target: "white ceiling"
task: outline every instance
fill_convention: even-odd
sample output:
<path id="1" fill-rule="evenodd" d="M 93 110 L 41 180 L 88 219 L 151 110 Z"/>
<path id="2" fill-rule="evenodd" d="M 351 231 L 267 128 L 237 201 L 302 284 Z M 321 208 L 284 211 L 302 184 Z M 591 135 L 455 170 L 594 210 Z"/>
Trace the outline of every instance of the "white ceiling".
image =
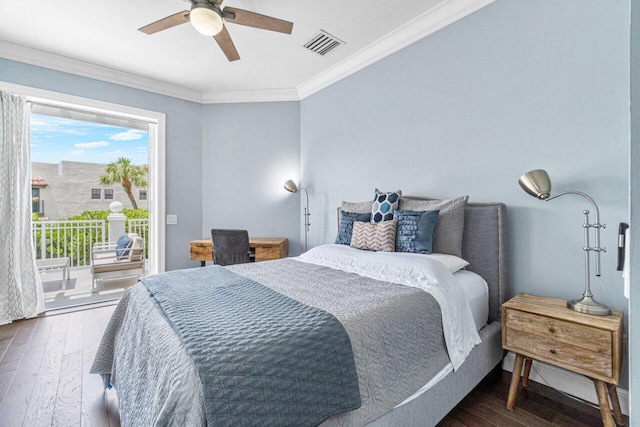
<path id="1" fill-rule="evenodd" d="M 226 0 L 223 4 L 294 22 L 293 33 L 288 35 L 232 24 L 226 26 L 242 59 L 229 63 L 212 38 L 200 35 L 189 23 L 149 36 L 136 29 L 179 11 L 189 9 L 190 4 L 182 0 L 85 0 L 43 1 L 0 0 L 0 57 L 12 59 L 200 102 L 225 102 L 287 100 L 298 100 L 443 27 L 495 0 L 404 0 L 397 2 L 384 2 L 380 0 L 325 1 L 317 2 L 294 0 Z M 303 45 L 321 29 L 347 43 L 324 57 L 304 49 Z"/>

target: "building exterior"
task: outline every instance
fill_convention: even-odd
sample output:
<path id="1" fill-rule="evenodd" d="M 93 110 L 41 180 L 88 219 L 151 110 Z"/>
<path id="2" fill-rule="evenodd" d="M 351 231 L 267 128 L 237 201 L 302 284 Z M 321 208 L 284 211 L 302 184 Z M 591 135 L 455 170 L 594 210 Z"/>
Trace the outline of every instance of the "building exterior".
<path id="1" fill-rule="evenodd" d="M 120 201 L 125 208 L 131 209 L 133 207 L 125 191 L 120 184 L 102 185 L 99 178 L 106 172 L 106 164 L 63 161 L 59 163 L 43 163 L 31 162 L 32 186 L 32 199 L 33 211 L 39 215 L 42 219 L 55 220 L 77 215 L 87 210 L 108 210 L 109 204 L 114 201 Z M 133 186 L 132 191 L 139 209 L 148 209 L 147 194 L 147 189 Z"/>

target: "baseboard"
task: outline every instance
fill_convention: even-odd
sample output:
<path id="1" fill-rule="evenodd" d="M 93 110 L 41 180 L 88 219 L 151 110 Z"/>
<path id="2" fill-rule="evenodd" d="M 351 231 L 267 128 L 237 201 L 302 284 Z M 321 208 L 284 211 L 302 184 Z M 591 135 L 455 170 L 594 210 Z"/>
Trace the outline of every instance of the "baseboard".
<path id="1" fill-rule="evenodd" d="M 587 378 L 581 375 L 564 369 L 533 360 L 533 368 L 530 373 L 529 379 L 544 385 L 547 385 L 555 389 L 595 404 L 596 406 L 598 401 L 593 382 Z M 629 394 L 628 390 L 618 388 L 617 390 L 621 408 L 623 414 L 629 415 Z M 503 369 L 512 372 L 515 359 L 515 353 L 509 352 L 503 361 Z"/>

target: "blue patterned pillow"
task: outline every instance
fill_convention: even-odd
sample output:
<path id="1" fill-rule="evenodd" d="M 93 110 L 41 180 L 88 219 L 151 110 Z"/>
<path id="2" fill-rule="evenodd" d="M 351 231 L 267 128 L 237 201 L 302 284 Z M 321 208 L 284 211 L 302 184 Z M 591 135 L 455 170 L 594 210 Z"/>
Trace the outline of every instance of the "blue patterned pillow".
<path id="1" fill-rule="evenodd" d="M 406 252 L 428 254 L 432 254 L 433 234 L 439 214 L 439 210 L 427 211 L 419 211 L 397 210 L 394 213 L 394 219 L 398 220 L 395 248 L 396 252 Z"/>
<path id="2" fill-rule="evenodd" d="M 375 196 L 372 207 L 372 213 L 371 222 L 378 222 L 392 220 L 394 211 L 398 208 L 398 204 L 402 193 L 400 190 L 393 192 L 382 192 L 376 188 L 375 191 Z"/>
<path id="3" fill-rule="evenodd" d="M 350 245 L 352 236 L 353 229 L 353 225 L 355 221 L 361 221 L 370 222 L 371 217 L 371 213 L 355 213 L 340 211 L 340 223 L 338 229 L 338 233 L 335 240 L 335 244 L 339 244 Z"/>

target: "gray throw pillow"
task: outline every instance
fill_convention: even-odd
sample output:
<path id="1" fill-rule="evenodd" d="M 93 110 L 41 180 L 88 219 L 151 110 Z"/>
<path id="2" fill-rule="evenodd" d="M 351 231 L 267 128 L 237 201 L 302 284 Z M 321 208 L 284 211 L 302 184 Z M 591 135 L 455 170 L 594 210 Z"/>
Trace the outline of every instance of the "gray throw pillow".
<path id="1" fill-rule="evenodd" d="M 355 221 L 353 228 L 353 232 L 350 246 L 357 249 L 376 251 L 394 252 L 395 248 L 395 243 L 397 224 L 398 220 L 388 220 L 390 221 L 372 222 L 368 222 Z"/>
<path id="2" fill-rule="evenodd" d="M 438 220 L 435 227 L 433 242 L 433 252 L 438 253 L 451 254 L 462 258 L 462 245 L 464 230 L 464 215 L 467 202 L 469 196 L 463 196 L 453 199 L 441 199 L 425 200 L 406 198 L 400 198 L 399 210 L 424 211 L 428 211 L 439 210 Z"/>
<path id="3" fill-rule="evenodd" d="M 397 210 L 394 213 L 394 219 L 398 220 L 395 252 L 404 252 L 426 254 L 432 254 L 432 248 L 433 234 L 438 218 L 439 211 L 419 211 Z"/>
<path id="4" fill-rule="evenodd" d="M 359 202 L 349 202 L 343 201 L 341 206 L 341 210 L 352 213 L 371 213 L 372 209 L 373 201 Z"/>

